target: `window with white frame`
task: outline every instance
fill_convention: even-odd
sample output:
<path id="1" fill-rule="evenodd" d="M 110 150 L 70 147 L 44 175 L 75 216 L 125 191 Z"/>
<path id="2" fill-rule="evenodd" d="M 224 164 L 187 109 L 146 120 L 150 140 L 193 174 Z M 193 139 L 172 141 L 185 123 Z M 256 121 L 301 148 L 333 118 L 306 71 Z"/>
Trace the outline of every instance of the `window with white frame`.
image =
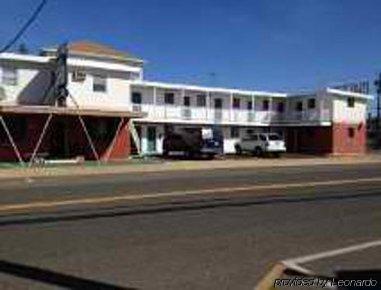
<path id="1" fill-rule="evenodd" d="M 105 76 L 99 75 L 94 75 L 93 78 L 93 91 L 96 92 L 107 92 L 107 78 Z"/>
<path id="2" fill-rule="evenodd" d="M 202 94 L 198 95 L 197 96 L 197 107 L 205 107 L 206 105 L 206 96 Z"/>
<path id="3" fill-rule="evenodd" d="M 168 92 L 164 94 L 164 101 L 166 105 L 174 105 L 174 93 L 170 92 Z"/>
<path id="4" fill-rule="evenodd" d="M 353 97 L 348 97 L 347 100 L 347 107 L 352 108 L 356 107 L 355 106 L 355 98 Z"/>
<path id="5" fill-rule="evenodd" d="M 2 70 L 2 84 L 7 85 L 13 86 L 17 85 L 18 81 L 18 73 L 16 68 L 10 67 L 3 67 Z"/>
<path id="6" fill-rule="evenodd" d="M 142 94 L 139 92 L 132 92 L 132 96 L 131 100 L 133 104 L 141 104 L 142 102 Z"/>

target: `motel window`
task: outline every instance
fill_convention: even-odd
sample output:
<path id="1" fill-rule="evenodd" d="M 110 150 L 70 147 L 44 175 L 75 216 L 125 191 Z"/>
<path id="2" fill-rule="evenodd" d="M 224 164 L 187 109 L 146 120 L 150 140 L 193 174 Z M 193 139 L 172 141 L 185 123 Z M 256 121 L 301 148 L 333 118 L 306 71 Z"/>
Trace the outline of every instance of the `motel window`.
<path id="1" fill-rule="evenodd" d="M 135 104 L 141 104 L 142 102 L 142 94 L 139 92 L 133 92 L 132 95 L 132 103 Z"/>
<path id="2" fill-rule="evenodd" d="M 236 109 L 240 109 L 240 99 L 238 98 L 233 98 L 233 108 Z"/>
<path id="3" fill-rule="evenodd" d="M 308 109 L 315 109 L 316 107 L 316 100 L 313 98 L 309 99 L 308 100 Z"/>
<path id="4" fill-rule="evenodd" d="M 354 108 L 355 104 L 355 99 L 352 97 L 348 97 L 347 100 L 347 106 L 351 108 Z"/>
<path id="5" fill-rule="evenodd" d="M 106 92 L 107 90 L 107 78 L 103 76 L 99 75 L 94 75 L 93 78 L 93 91 L 96 92 Z"/>
<path id="6" fill-rule="evenodd" d="M 299 112 L 303 111 L 303 102 L 299 101 L 301 102 L 297 102 L 296 105 L 295 110 Z"/>
<path id="7" fill-rule="evenodd" d="M 284 112 L 284 102 L 279 102 L 277 105 L 277 112 L 282 113 Z"/>
<path id="8" fill-rule="evenodd" d="M 231 127 L 231 138 L 239 138 L 240 136 L 240 134 L 239 127 Z"/>
<path id="9" fill-rule="evenodd" d="M 350 138 L 354 138 L 355 136 L 355 129 L 353 128 L 348 128 L 348 137 Z"/>
<path id="10" fill-rule="evenodd" d="M 165 104 L 169 105 L 173 105 L 174 103 L 174 93 L 165 93 L 164 98 L 164 100 Z"/>
<path id="11" fill-rule="evenodd" d="M 16 68 L 8 67 L 3 67 L 2 70 L 2 83 L 5 85 L 16 86 L 18 82 L 18 73 Z"/>
<path id="12" fill-rule="evenodd" d="M 197 107 L 205 107 L 206 105 L 206 96 L 204 95 L 197 95 Z"/>
<path id="13" fill-rule="evenodd" d="M 189 107 L 190 107 L 190 97 L 188 96 L 184 96 L 183 103 L 184 106 Z"/>
<path id="14" fill-rule="evenodd" d="M 270 106 L 268 105 L 270 105 L 269 100 L 263 100 L 262 105 L 263 112 L 264 111 L 268 111 Z"/>
<path id="15" fill-rule="evenodd" d="M 253 102 L 252 101 L 248 101 L 247 104 L 247 110 L 251 111 L 253 108 Z"/>

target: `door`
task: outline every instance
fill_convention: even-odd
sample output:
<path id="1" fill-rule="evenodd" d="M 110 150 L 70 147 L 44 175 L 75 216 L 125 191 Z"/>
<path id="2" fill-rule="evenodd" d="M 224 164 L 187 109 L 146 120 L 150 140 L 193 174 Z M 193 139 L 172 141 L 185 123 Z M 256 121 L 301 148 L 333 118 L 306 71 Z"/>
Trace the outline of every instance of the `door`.
<path id="1" fill-rule="evenodd" d="M 156 152 L 156 127 L 150 126 L 148 126 L 147 129 L 147 150 L 149 153 L 153 153 Z"/>
<path id="2" fill-rule="evenodd" d="M 190 102 L 190 97 L 188 96 L 184 96 L 183 102 L 182 115 L 184 119 L 191 119 L 191 115 Z"/>
<path id="3" fill-rule="evenodd" d="M 218 98 L 216 99 L 214 99 L 214 111 L 215 119 L 218 120 L 222 120 L 222 110 L 223 104 L 222 99 Z"/>

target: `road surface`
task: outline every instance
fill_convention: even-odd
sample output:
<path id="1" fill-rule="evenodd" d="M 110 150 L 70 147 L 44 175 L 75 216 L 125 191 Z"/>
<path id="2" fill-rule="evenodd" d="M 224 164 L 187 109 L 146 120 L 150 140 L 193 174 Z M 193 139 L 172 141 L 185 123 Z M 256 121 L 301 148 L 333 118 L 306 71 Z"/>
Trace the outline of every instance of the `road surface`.
<path id="1" fill-rule="evenodd" d="M 358 165 L 291 167 L 280 168 L 192 171 L 94 176 L 90 177 L 65 177 L 2 181 L 0 185 L 0 289 L 58 289 L 62 287 L 78 289 L 252 289 L 273 263 L 279 260 L 306 255 L 379 239 L 381 238 L 381 165 L 375 164 Z M 380 250 L 370 255 L 357 254 L 353 259 L 342 257 L 336 261 L 331 259 L 328 266 L 321 262 L 315 268 L 326 272 L 342 263 L 347 267 L 381 268 Z"/>

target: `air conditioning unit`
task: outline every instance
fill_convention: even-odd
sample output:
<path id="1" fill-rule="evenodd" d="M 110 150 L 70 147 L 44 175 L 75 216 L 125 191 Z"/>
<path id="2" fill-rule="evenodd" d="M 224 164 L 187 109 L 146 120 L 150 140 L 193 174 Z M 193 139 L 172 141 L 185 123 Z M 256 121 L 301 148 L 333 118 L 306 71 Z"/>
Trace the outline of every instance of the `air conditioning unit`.
<path id="1" fill-rule="evenodd" d="M 139 104 L 133 104 L 132 108 L 133 112 L 141 112 L 142 110 L 141 105 Z"/>
<path id="2" fill-rule="evenodd" d="M 72 73 L 72 81 L 75 82 L 84 82 L 86 78 L 86 73 L 83 71 L 77 70 Z"/>

